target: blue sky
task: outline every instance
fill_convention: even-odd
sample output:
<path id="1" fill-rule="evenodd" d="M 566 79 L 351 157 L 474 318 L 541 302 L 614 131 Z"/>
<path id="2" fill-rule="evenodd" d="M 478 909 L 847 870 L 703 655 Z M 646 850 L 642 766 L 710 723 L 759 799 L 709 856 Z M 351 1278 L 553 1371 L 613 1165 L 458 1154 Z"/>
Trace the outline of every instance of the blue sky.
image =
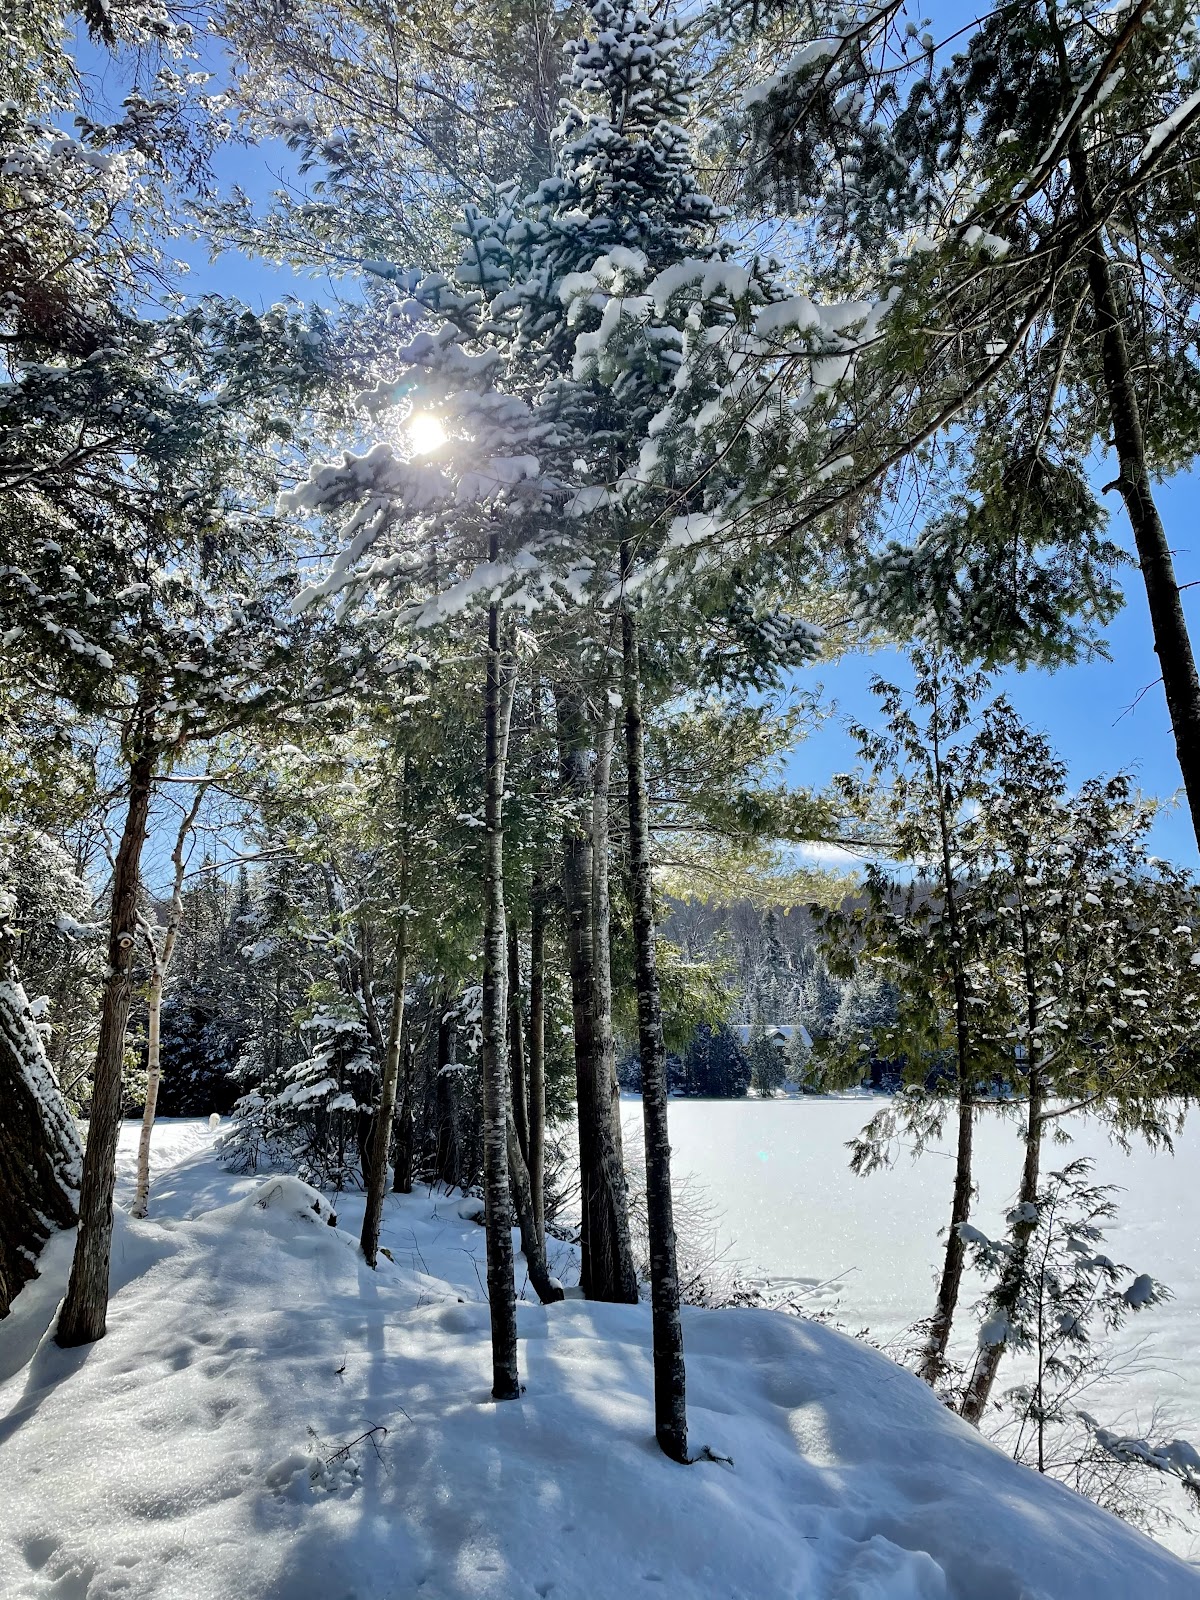
<path id="1" fill-rule="evenodd" d="M 1069 766 L 1073 781 L 1124 770 L 1135 774 L 1143 790 L 1168 802 L 1179 792 L 1180 778 L 1139 571 L 1132 564 L 1122 576 L 1127 602 L 1106 635 L 1111 658 L 1048 672 L 1037 670 L 1001 674 L 998 681 L 1027 722 L 1045 731 Z M 870 718 L 875 704 L 867 685 L 876 674 L 905 681 L 906 664 L 901 652 L 885 651 L 869 656 L 854 656 L 795 676 L 804 689 L 820 683 L 837 711 L 792 754 L 786 774 L 798 784 L 817 786 L 854 765 L 854 749 L 844 727 L 847 717 Z M 335 283 L 226 253 L 213 262 L 204 241 L 176 241 L 172 251 L 192 266 L 189 288 L 196 293 L 215 290 L 240 297 L 258 308 L 288 294 L 329 303 L 340 291 Z M 1194 637 L 1200 626 L 1200 540 L 1196 528 L 1200 476 L 1181 474 L 1158 490 L 1159 504 L 1174 548 L 1180 584 L 1198 584 L 1183 595 Z M 260 149 L 227 148 L 217 163 L 222 183 L 238 183 L 255 201 L 264 202 L 292 160 L 282 144 Z M 1200 867 L 1200 857 L 1187 808 L 1181 797 L 1159 816 L 1151 842 L 1158 854 L 1186 865 Z M 1118 495 L 1107 495 L 1113 534 L 1131 547 L 1131 536 Z M 968 9 L 952 2 L 940 12 L 949 29 L 966 20 Z M 81 65 L 96 66 L 98 58 L 88 45 L 79 46 Z M 1105 462 L 1098 482 L 1115 477 L 1114 464 Z M 342 295 L 355 295 L 353 279 L 339 285 Z M 110 92 L 116 87 L 111 72 L 105 74 Z"/>
<path id="2" fill-rule="evenodd" d="M 1144 792 L 1166 802 L 1151 836 L 1151 847 L 1158 855 L 1193 868 L 1200 867 L 1200 852 L 1185 799 L 1151 631 L 1143 583 L 1136 565 L 1121 574 L 1126 604 L 1105 635 L 1110 658 L 1055 671 L 1033 670 L 1000 674 L 997 681 L 1027 723 L 1047 733 L 1076 784 L 1092 776 L 1130 772 Z M 902 653 L 888 650 L 869 657 L 858 656 L 796 676 L 797 685 L 807 688 L 820 681 L 840 711 L 793 753 L 786 770 L 795 783 L 820 786 L 835 772 L 853 769 L 855 751 L 843 725 L 848 717 L 870 722 L 875 704 L 867 686 L 876 674 L 901 683 L 912 680 Z M 1156 489 L 1156 496 L 1172 547 L 1192 639 L 1200 645 L 1200 473 L 1183 473 Z M 975 6 L 962 0 L 944 0 L 932 10 L 934 38 L 949 38 L 979 14 Z M 1118 494 L 1111 492 L 1103 498 L 1111 516 L 1110 531 L 1132 554 L 1132 534 Z M 1115 459 L 1107 458 L 1096 474 L 1097 486 L 1116 477 Z"/>
<path id="3" fill-rule="evenodd" d="M 1134 773 L 1143 791 L 1169 802 L 1179 790 L 1178 803 L 1165 808 L 1156 821 L 1150 846 L 1160 856 L 1194 868 L 1200 865 L 1200 854 L 1181 786 L 1175 748 L 1153 644 L 1144 590 L 1138 569 L 1130 565 L 1122 576 L 1127 603 L 1107 631 L 1110 658 L 1050 671 L 1008 671 L 996 679 L 1027 723 L 1045 732 L 1068 765 L 1073 783 L 1101 774 Z M 788 777 L 798 784 L 821 786 L 833 773 L 854 768 L 854 747 L 843 726 L 847 716 L 870 721 L 875 701 L 867 686 L 876 674 L 903 684 L 911 679 L 901 652 L 891 650 L 846 659 L 796 676 L 797 685 L 807 688 L 821 682 L 839 711 L 795 751 L 787 764 Z M 1179 475 L 1159 489 L 1158 502 L 1173 545 L 1180 584 L 1200 580 L 1200 544 L 1196 524 L 1200 495 L 1200 478 L 1194 473 Z M 1132 535 L 1116 495 L 1109 495 L 1113 535 L 1132 547 Z M 1194 642 L 1200 634 L 1200 590 L 1198 586 L 1183 595 Z"/>
<path id="4" fill-rule="evenodd" d="M 1121 576 L 1127 603 L 1106 633 L 1110 658 L 1055 670 L 1002 673 L 997 680 L 1027 722 L 1047 733 L 1078 783 L 1093 775 L 1134 772 L 1144 792 L 1169 802 L 1180 788 L 1180 778 L 1140 574 L 1131 564 Z M 838 710 L 794 752 L 787 766 L 788 777 L 800 785 L 822 785 L 834 773 L 854 766 L 854 748 L 843 726 L 847 718 L 869 719 L 875 703 L 867 685 L 876 674 L 905 682 L 907 665 L 902 652 L 892 650 L 846 658 L 795 676 L 799 687 L 821 684 Z M 203 243 L 178 251 L 193 264 L 192 288 L 235 294 L 260 307 L 287 294 L 328 303 L 337 289 L 327 278 L 316 279 L 230 254 L 210 263 Z M 1184 598 L 1194 638 L 1200 631 L 1200 538 L 1196 526 L 1200 495 L 1200 476 L 1183 473 L 1159 488 L 1158 500 L 1175 552 L 1180 584 L 1198 583 Z M 1189 813 L 1181 795 L 1159 817 L 1150 843 L 1157 854 L 1194 868 L 1200 859 Z M 264 199 L 275 182 L 268 168 L 286 162 L 286 150 L 229 150 L 222 158 L 223 175 Z M 1113 535 L 1132 550 L 1132 537 L 1118 495 L 1107 495 Z M 1115 465 L 1109 461 L 1099 480 L 1105 483 L 1115 477 Z M 354 295 L 353 279 L 341 285 L 342 294 Z"/>

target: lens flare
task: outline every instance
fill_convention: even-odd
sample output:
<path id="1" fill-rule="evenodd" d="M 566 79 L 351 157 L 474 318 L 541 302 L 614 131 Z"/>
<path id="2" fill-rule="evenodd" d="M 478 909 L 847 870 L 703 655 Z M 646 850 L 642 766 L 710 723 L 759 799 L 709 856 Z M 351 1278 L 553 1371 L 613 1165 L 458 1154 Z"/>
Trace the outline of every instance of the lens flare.
<path id="1" fill-rule="evenodd" d="M 407 420 L 406 427 L 411 451 L 414 456 L 427 455 L 435 451 L 445 442 L 446 436 L 440 420 L 429 413 L 418 412 L 411 415 Z"/>

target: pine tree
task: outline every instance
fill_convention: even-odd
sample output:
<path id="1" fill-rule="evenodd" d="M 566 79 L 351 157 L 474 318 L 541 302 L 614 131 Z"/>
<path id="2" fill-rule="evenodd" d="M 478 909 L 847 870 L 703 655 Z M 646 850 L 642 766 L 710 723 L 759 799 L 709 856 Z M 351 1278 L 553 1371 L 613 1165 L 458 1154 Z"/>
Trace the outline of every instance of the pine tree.
<path id="1" fill-rule="evenodd" d="M 826 933 L 844 962 L 873 958 L 897 986 L 896 1022 L 871 1031 L 876 1050 L 904 1060 L 907 1086 L 870 1124 L 854 1147 L 855 1170 L 868 1171 L 890 1158 L 899 1131 L 919 1149 L 943 1126 L 946 1081 L 954 1083 L 959 1122 L 954 1199 L 937 1304 L 920 1368 L 930 1383 L 940 1379 L 961 1284 L 972 1184 L 972 1127 L 976 1106 L 997 1086 L 1023 1097 L 1026 1108 L 1025 1155 L 1008 1273 L 1002 1275 L 997 1303 L 1020 1292 L 1032 1219 L 1045 1132 L 1070 1111 L 1093 1107 L 1124 1138 L 1135 1131 L 1155 1142 L 1171 1138 L 1164 1098 L 1186 1085 L 1189 1070 L 1189 1003 L 1179 997 L 1197 980 L 1192 958 L 1197 903 L 1187 876 L 1147 858 L 1144 841 L 1154 809 L 1137 799 L 1127 778 L 1088 781 L 1074 794 L 1045 737 L 1025 729 L 1003 697 L 983 704 L 982 687 L 946 686 L 944 662 L 920 665 L 913 708 L 894 687 L 878 686 L 890 721 L 886 733 L 863 735 L 876 778 L 888 778 L 896 848 L 922 872 L 907 882 L 872 867 L 864 903 L 826 919 Z M 963 1414 L 977 1423 L 988 1400 L 1005 1341 L 984 1342 L 963 1401 Z"/>
<path id="2" fill-rule="evenodd" d="M 877 1115 L 854 1147 L 853 1170 L 868 1173 L 886 1160 L 900 1124 L 919 1150 L 941 1125 L 947 1108 L 940 1092 L 925 1093 L 932 1069 L 944 1074 L 955 1090 L 957 1126 L 953 1200 L 936 1306 L 920 1371 L 934 1385 L 940 1376 L 959 1296 L 964 1262 L 962 1227 L 968 1220 L 973 1192 L 973 1128 L 979 1091 L 1008 1066 L 1008 1017 L 998 1022 L 987 1000 L 992 986 L 982 946 L 994 917 L 994 888 L 980 876 L 979 808 L 987 791 L 987 764 L 971 732 L 986 682 L 980 675 L 956 676 L 953 661 L 919 653 L 915 659 L 917 682 L 910 703 L 898 688 L 878 680 L 872 686 L 886 721 L 885 731 L 855 730 L 869 773 L 866 790 L 848 784 L 848 800 L 863 805 L 870 789 L 882 788 L 895 852 L 905 862 L 920 863 L 920 874 L 907 882 L 874 863 L 867 868 L 862 902 L 837 909 L 820 922 L 827 951 L 853 981 L 866 961 L 897 986 L 897 1014 L 872 1016 L 858 1005 L 843 1019 L 851 993 L 845 991 L 834 1024 L 835 1054 L 851 1074 L 860 1072 L 864 1054 L 903 1062 L 907 1091 Z"/>
<path id="3" fill-rule="evenodd" d="M 772 1097 L 785 1080 L 786 1066 L 784 1051 L 771 1040 L 762 1024 L 758 1022 L 751 1026 L 746 1052 L 753 1087 L 760 1096 Z"/>
<path id="4" fill-rule="evenodd" d="M 834 277 L 844 261 L 893 303 L 864 374 L 852 491 L 860 492 L 900 462 L 933 491 L 935 510 L 914 541 L 902 536 L 869 567 L 865 606 L 930 640 L 996 660 L 1086 653 L 1118 603 L 1112 575 L 1122 553 L 1104 534 L 1105 517 L 1083 466 L 1096 445 L 1116 459 L 1114 480 L 1133 532 L 1180 765 L 1195 822 L 1200 813 L 1200 682 L 1153 481 L 1194 461 L 1200 375 L 1195 360 L 1193 202 L 1188 180 L 1200 136 L 1200 108 L 1189 88 L 1197 60 L 1196 23 L 1185 5 L 1138 5 L 1098 20 L 1086 7 L 1036 0 L 978 20 L 939 73 L 933 37 L 899 36 L 892 6 L 869 9 L 849 24 L 832 10 L 811 16 L 807 47 L 747 98 L 755 185 L 815 219 Z"/>

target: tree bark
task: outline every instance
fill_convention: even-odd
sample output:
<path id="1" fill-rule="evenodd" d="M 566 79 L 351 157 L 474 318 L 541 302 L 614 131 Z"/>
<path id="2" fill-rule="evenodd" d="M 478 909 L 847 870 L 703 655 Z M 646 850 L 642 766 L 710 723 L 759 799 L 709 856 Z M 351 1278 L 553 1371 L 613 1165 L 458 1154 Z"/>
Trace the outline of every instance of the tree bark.
<path id="1" fill-rule="evenodd" d="M 404 1044 L 401 1055 L 403 1065 L 396 1130 L 393 1192 L 403 1194 L 412 1193 L 413 1182 L 415 1119 L 414 1111 L 416 1042 L 406 1027 Z"/>
<path id="2" fill-rule="evenodd" d="M 455 1018 L 448 1012 L 449 996 L 443 992 L 437 1034 L 437 1077 L 435 1095 L 438 1118 L 436 1169 L 438 1178 L 449 1187 L 459 1186 L 463 1184 L 458 1135 L 457 1073 L 442 1069 L 456 1066 L 457 1028 Z"/>
<path id="3" fill-rule="evenodd" d="M 161 1010 L 165 973 L 156 952 L 147 999 L 147 1085 L 139 1141 L 134 1199 L 130 1213 L 133 1218 L 144 1219 L 148 1213 L 150 1174 L 150 1149 L 161 1077 Z"/>
<path id="4" fill-rule="evenodd" d="M 543 1305 L 564 1299 L 562 1285 L 550 1275 L 543 1236 L 537 1230 L 528 1169 L 519 1144 L 514 1119 L 510 1112 L 507 1139 L 510 1177 L 515 1211 L 520 1231 L 521 1249 L 524 1254 L 531 1284 Z"/>
<path id="5" fill-rule="evenodd" d="M 590 1221 L 597 1160 L 591 1109 L 595 1101 L 592 1084 L 595 1054 L 593 1035 L 595 1009 L 593 997 L 594 956 L 590 893 L 592 869 L 590 833 L 582 825 L 582 806 L 590 788 L 585 727 L 576 693 L 560 688 L 555 696 L 562 787 L 573 811 L 564 822 L 562 845 L 562 887 L 568 962 L 571 981 L 577 1124 L 581 1188 L 581 1265 L 580 1284 L 585 1296 L 592 1297 Z"/>
<path id="6" fill-rule="evenodd" d="M 532 1210 L 539 1239 L 545 1242 L 545 1207 L 544 1200 L 546 1104 L 545 1091 L 545 1009 L 544 986 L 545 934 L 545 887 L 539 875 L 535 874 L 531 892 L 530 935 L 530 1002 L 528 1112 L 529 1134 L 529 1172 Z"/>
<path id="7" fill-rule="evenodd" d="M 1029 1120 L 1022 1177 L 1018 1195 L 1018 1207 L 1036 1205 L 1039 1184 L 1044 1095 L 1039 1073 L 1035 1067 L 1030 1073 L 1029 1094 Z M 1000 1364 L 1007 1347 L 1007 1339 L 980 1349 L 960 1412 L 965 1420 L 978 1427 L 987 1408 Z M 1036 1225 L 1035 1215 L 1030 1221 L 1017 1221 L 1013 1229 L 1014 1248 L 995 1298 L 996 1304 L 1006 1310 L 1015 1304 L 1026 1270 L 1030 1240 Z"/>
<path id="8" fill-rule="evenodd" d="M 1117 485 L 1130 520 L 1147 600 L 1179 764 L 1198 843 L 1200 839 L 1200 681 L 1169 543 L 1153 494 L 1146 450 L 1143 418 L 1122 317 L 1098 215 L 1087 152 L 1078 131 L 1068 144 L 1068 164 L 1082 222 L 1090 228 L 1086 259 L 1089 287 L 1100 341 L 1105 392 L 1119 470 Z M 1064 44 L 1052 6 L 1049 15 L 1055 36 L 1063 82 L 1064 107 L 1076 93 Z"/>
<path id="9" fill-rule="evenodd" d="M 32 1011 L 11 961 L 6 941 L 0 933 L 0 1125 L 0 1320 L 7 1316 L 17 1294 L 26 1282 L 37 1276 L 37 1258 L 53 1231 L 75 1226 L 82 1154 L 78 1133 L 45 1054 Z"/>
<path id="10" fill-rule="evenodd" d="M 366 1202 L 360 1240 L 364 1257 L 373 1269 L 377 1266 L 379 1239 L 387 1181 L 388 1155 L 391 1143 L 404 1027 L 408 948 L 408 919 L 406 910 L 402 908 L 395 944 L 393 987 L 387 1043 L 381 1077 L 380 1100 L 369 1146 L 369 1157 L 365 1168 Z M 407 849 L 402 859 L 399 891 L 401 908 L 407 907 L 409 880 L 409 863 Z"/>
<path id="11" fill-rule="evenodd" d="M 638 1299 L 638 1281 L 631 1240 L 620 1114 L 620 1093 L 616 1073 L 612 1010 L 609 798 L 616 723 L 615 707 L 604 712 L 597 732 L 596 759 L 593 771 L 591 835 L 592 851 L 591 907 L 595 964 L 593 1038 L 596 1052 L 593 1085 L 596 1098 L 595 1119 L 599 1134 L 597 1155 L 602 1166 L 602 1184 L 598 1195 L 605 1203 L 606 1277 L 617 1291 L 610 1298 L 634 1305 Z"/>
<path id="12" fill-rule="evenodd" d="M 1039 999 L 1026 906 L 1020 905 L 1020 921 L 1026 997 L 1029 1062 L 1028 1089 L 1028 1122 L 1022 1175 L 1017 1201 L 1018 1208 L 1034 1208 L 1026 1215 L 1021 1215 L 1013 1228 L 1013 1246 L 994 1299 L 994 1305 L 1010 1313 L 1015 1306 L 1026 1274 L 1030 1242 L 1037 1224 L 1036 1207 L 1040 1178 L 1040 1156 L 1043 1131 L 1046 1088 L 1043 1070 L 1038 1058 Z M 977 1428 L 988 1405 L 1001 1360 L 1007 1347 L 1007 1339 L 980 1349 L 960 1414 Z"/>
<path id="13" fill-rule="evenodd" d="M 161 1010 L 164 987 L 183 918 L 182 890 L 185 872 L 184 851 L 189 833 L 196 820 L 206 787 L 203 783 L 198 788 L 192 804 L 182 822 L 172 853 L 173 872 L 171 904 L 161 951 L 152 929 L 147 936 L 151 951 L 152 973 L 148 1001 L 147 1086 L 139 1143 L 135 1195 L 130 1214 L 136 1218 L 145 1218 L 148 1212 L 150 1173 L 150 1149 L 161 1077 Z"/>
<path id="14" fill-rule="evenodd" d="M 525 1049 L 518 927 L 515 916 L 508 927 L 508 1003 L 511 1094 L 515 1128 L 522 1157 L 528 1167 L 530 1149 L 530 1137 L 525 1062 Z"/>
<path id="15" fill-rule="evenodd" d="M 936 706 L 930 720 L 935 783 L 938 796 L 938 825 L 946 911 L 951 937 L 952 980 L 954 993 L 958 1131 L 952 1211 L 934 1316 L 918 1373 L 931 1386 L 937 1383 L 943 1371 L 963 1276 L 966 1249 L 959 1227 L 969 1219 L 972 1195 L 974 1089 L 970 1042 L 969 1000 L 964 967 L 964 946 L 951 844 L 953 800 L 944 776 Z"/>
<path id="16" fill-rule="evenodd" d="M 486 777 L 485 782 L 485 867 L 483 925 L 482 1034 L 483 1144 L 486 1247 L 493 1375 L 492 1394 L 497 1401 L 520 1397 L 519 1384 L 513 1250 L 511 1226 L 512 1206 L 507 1145 L 509 1098 L 506 1027 L 506 947 L 503 884 L 503 799 L 508 733 L 516 675 L 503 682 L 498 604 L 489 605 L 484 708 Z M 491 560 L 498 559 L 498 536 L 491 535 Z"/>
<path id="17" fill-rule="evenodd" d="M 143 714 L 140 745 L 131 761 L 128 810 L 114 866 L 111 899 L 107 974 L 102 995 L 100 1029 L 95 1062 L 91 1111 L 80 1192 L 79 1229 L 67 1294 L 59 1318 L 56 1338 L 60 1346 L 71 1347 L 99 1340 L 106 1330 L 113 1218 L 112 1213 L 116 1151 L 120 1123 L 124 1046 L 131 1001 L 131 971 L 135 939 L 141 852 L 146 834 L 156 758 L 149 744 L 149 718 Z"/>
<path id="18" fill-rule="evenodd" d="M 646 787 L 639 651 L 634 617 L 627 603 L 622 604 L 625 737 L 627 764 L 630 875 L 643 1107 L 651 1277 L 653 1357 L 656 1437 L 662 1451 L 674 1461 L 687 1462 L 686 1383 L 670 1170 L 665 1054 L 657 973 L 648 797 Z M 627 577 L 632 559 L 625 544 L 621 552 L 622 577 Z"/>
<path id="19" fill-rule="evenodd" d="M 560 689 L 557 699 L 562 782 L 575 814 L 565 825 L 563 843 L 563 892 L 572 987 L 581 1196 L 581 1285 L 587 1298 L 633 1304 L 637 1294 L 620 1157 L 614 1148 L 610 1053 L 606 1054 L 598 1023 L 611 1034 L 611 978 L 608 971 L 609 954 L 605 923 L 603 949 L 598 944 L 594 900 L 596 891 L 594 826 L 597 806 L 594 780 L 590 771 L 590 736 L 577 693 Z M 602 788 L 607 803 L 607 779 Z M 602 843 L 607 852 L 607 828 Z"/>
<path id="20" fill-rule="evenodd" d="M 973 1186 L 972 1179 L 974 1098 L 970 1085 L 960 1079 L 958 1087 L 958 1128 L 955 1177 L 950 1224 L 934 1316 L 917 1374 L 932 1386 L 936 1385 L 942 1374 L 961 1286 L 965 1257 L 965 1246 L 960 1233 L 960 1225 L 969 1219 Z"/>

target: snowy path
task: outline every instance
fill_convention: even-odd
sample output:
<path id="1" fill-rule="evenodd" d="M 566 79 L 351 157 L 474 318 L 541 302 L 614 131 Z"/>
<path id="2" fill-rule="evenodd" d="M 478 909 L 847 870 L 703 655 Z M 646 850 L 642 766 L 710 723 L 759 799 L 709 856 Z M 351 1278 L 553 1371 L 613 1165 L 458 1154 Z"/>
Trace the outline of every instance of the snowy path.
<path id="1" fill-rule="evenodd" d="M 388 1199 L 383 1240 L 396 1259 L 370 1274 L 357 1253 L 358 1204 L 344 1198 L 336 1229 L 312 1210 L 314 1195 L 290 1178 L 233 1178 L 218 1166 L 202 1123 L 160 1127 L 151 1220 L 119 1219 L 109 1335 L 88 1351 L 61 1352 L 47 1339 L 0 1390 L 0 1594 L 7 1600 L 527 1600 L 585 1600 L 642 1595 L 680 1600 L 1153 1600 L 1200 1600 L 1200 1576 L 1096 1508 L 1013 1464 L 942 1410 L 922 1385 L 866 1348 L 816 1325 L 760 1311 L 687 1313 L 692 1440 L 731 1455 L 734 1465 L 673 1466 L 651 1441 L 648 1307 L 519 1306 L 524 1399 L 497 1407 L 488 1400 L 487 1310 L 481 1294 L 483 1231 L 444 1193 Z M 125 1129 L 122 1163 L 126 1189 L 132 1128 Z M 336 1453 L 376 1424 L 384 1433 Z M 8 1347 L 11 1322 L 0 1325 L 0 1358 Z"/>

